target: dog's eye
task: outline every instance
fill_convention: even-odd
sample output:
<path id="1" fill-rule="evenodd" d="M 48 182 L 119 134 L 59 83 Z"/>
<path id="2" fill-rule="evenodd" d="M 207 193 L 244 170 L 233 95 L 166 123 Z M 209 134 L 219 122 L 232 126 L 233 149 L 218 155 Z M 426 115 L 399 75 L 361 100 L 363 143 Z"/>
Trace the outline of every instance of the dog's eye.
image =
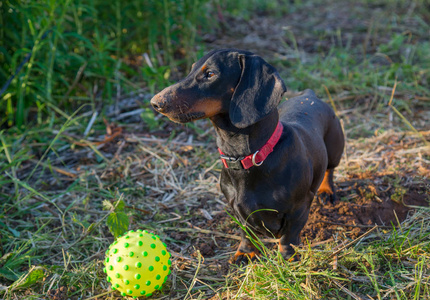
<path id="1" fill-rule="evenodd" d="M 210 78 L 216 75 L 215 74 L 215 73 L 211 71 L 207 71 L 205 74 L 206 78 Z"/>

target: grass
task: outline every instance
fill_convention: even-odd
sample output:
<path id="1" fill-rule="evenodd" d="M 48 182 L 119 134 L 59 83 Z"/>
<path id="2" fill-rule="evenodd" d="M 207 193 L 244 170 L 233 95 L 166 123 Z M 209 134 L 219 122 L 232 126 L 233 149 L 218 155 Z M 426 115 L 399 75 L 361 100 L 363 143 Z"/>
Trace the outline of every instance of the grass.
<path id="1" fill-rule="evenodd" d="M 361 299 L 365 295 L 372 299 L 421 299 L 429 296 L 429 278 L 424 269 L 429 266 L 429 244 L 427 239 L 429 227 L 428 208 L 416 214 L 400 227 L 388 233 L 379 231 L 353 241 L 361 245 L 354 247 L 343 247 L 340 252 L 334 251 L 340 245 L 329 243 L 315 247 L 305 247 L 299 250 L 302 256 L 301 263 L 289 263 L 272 253 L 252 267 L 248 267 L 245 271 L 235 278 L 240 286 L 238 292 L 239 298 L 272 299 L 345 299 L 349 297 L 353 299 Z"/>
<path id="2" fill-rule="evenodd" d="M 0 20 L 0 62 L 2 66 L 0 73 L 0 81 L 2 85 L 0 110 L 7 113 L 0 117 L 0 125 L 9 127 L 14 126 L 23 129 L 36 122 L 40 125 L 51 115 L 61 111 L 70 114 L 83 104 L 89 104 L 93 111 L 101 111 L 104 104 L 111 104 L 123 94 L 131 91 L 137 87 L 133 82 L 139 81 L 145 83 L 153 81 L 156 76 L 146 71 L 148 64 L 155 75 L 163 71 L 165 65 L 177 70 L 179 63 L 174 57 L 180 57 L 185 63 L 179 65 L 189 67 L 193 58 L 191 49 L 195 46 L 197 26 L 207 27 L 206 0 L 149 1 L 145 2 L 135 1 L 107 3 L 97 0 L 86 3 L 76 0 L 56 0 L 24 2 L 1 1 L 0 10 L 2 16 Z M 143 64 L 141 60 L 126 65 L 123 60 L 133 59 L 145 53 L 149 60 Z M 157 88 L 166 81 L 157 81 Z M 164 71 L 165 78 L 170 76 Z M 179 56 L 177 51 L 183 51 Z"/>
<path id="3" fill-rule="evenodd" d="M 412 195 L 421 199 L 430 199 L 428 129 L 430 62 L 427 35 L 430 17 L 422 1 L 383 1 L 363 1 L 349 9 L 360 15 L 371 14 L 372 20 L 343 29 L 330 29 L 327 12 L 337 12 L 334 2 L 311 1 L 297 3 L 281 10 L 271 2 L 251 1 L 259 10 L 242 11 L 229 2 L 218 1 L 212 10 L 203 10 L 206 1 L 157 1 L 144 8 L 140 1 L 105 3 L 95 2 L 62 1 L 22 3 L 22 12 L 14 11 L 0 22 L 6 26 L 17 25 L 18 31 L 1 26 L 0 36 L 17 42 L 13 52 L 1 45 L 3 83 L 35 44 L 31 57 L 0 100 L 0 110 L 8 112 L 1 122 L 0 145 L 0 298 L 8 299 L 114 299 L 120 295 L 112 292 L 103 272 L 104 253 L 120 230 L 142 228 L 156 233 L 166 242 L 173 257 L 172 274 L 163 289 L 154 298 L 169 299 L 430 299 L 430 209 L 421 208 L 401 222 L 380 226 L 367 233 L 374 225 L 364 228 L 358 237 L 352 238 L 343 224 L 329 240 L 310 240 L 297 248 L 302 262 L 286 262 L 279 257 L 271 240 L 265 240 L 265 257 L 246 267 L 230 267 L 227 262 L 235 250 L 239 238 L 236 223 L 225 213 L 226 205 L 218 187 L 220 167 L 210 122 L 201 121 L 185 126 L 171 124 L 148 108 L 147 101 L 155 91 L 175 80 L 203 50 L 214 46 L 196 43 L 195 38 L 208 33 L 231 37 L 231 45 L 245 36 L 236 32 L 243 22 L 269 22 L 271 28 L 281 27 L 287 19 L 291 28 L 286 30 L 274 53 L 265 56 L 281 73 L 292 95 L 305 88 L 312 88 L 327 101 L 330 97 L 343 123 L 347 140 L 346 154 L 335 176 L 342 203 L 364 196 L 371 201 L 403 201 Z M 205 27 L 212 19 L 207 12 L 221 13 L 229 27 L 221 34 Z M 293 18 L 307 16 L 311 7 L 318 8 L 319 13 L 304 23 Z M 146 52 L 149 63 L 135 67 L 141 52 Z M 14 5 L 3 2 L 0 10 L 6 11 Z M 182 48 L 186 54 L 178 58 L 174 55 Z M 102 22 L 112 16 L 111 24 Z M 257 46 L 243 43 L 243 48 Z M 143 88 L 123 95 L 139 86 Z M 178 21 L 183 27 L 174 27 Z"/>

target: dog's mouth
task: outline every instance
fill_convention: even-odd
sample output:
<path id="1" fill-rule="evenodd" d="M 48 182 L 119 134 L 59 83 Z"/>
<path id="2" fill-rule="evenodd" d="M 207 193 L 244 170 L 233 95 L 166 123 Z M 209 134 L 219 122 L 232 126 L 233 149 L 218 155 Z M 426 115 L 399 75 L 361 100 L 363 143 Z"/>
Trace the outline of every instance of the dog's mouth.
<path id="1" fill-rule="evenodd" d="M 206 116 L 204 112 L 194 112 L 192 113 L 186 113 L 175 115 L 165 115 L 172 121 L 178 123 L 185 123 L 205 118 L 205 116 Z"/>

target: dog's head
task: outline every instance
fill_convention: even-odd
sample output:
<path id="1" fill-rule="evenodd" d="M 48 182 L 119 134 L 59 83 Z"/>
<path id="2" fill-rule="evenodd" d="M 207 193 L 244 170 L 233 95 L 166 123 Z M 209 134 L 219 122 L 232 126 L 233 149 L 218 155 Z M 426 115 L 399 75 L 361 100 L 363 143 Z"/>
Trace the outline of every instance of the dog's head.
<path id="1" fill-rule="evenodd" d="M 246 51 L 232 49 L 214 50 L 207 54 L 194 64 L 191 71 L 186 78 L 175 84 L 166 88 L 151 99 L 151 103 L 155 110 L 165 115 L 173 121 L 183 123 L 205 118 L 210 118 L 220 114 L 228 114 L 233 125 L 239 128 L 245 128 L 257 122 L 266 116 L 277 107 L 286 88 L 275 68 L 253 53 Z"/>

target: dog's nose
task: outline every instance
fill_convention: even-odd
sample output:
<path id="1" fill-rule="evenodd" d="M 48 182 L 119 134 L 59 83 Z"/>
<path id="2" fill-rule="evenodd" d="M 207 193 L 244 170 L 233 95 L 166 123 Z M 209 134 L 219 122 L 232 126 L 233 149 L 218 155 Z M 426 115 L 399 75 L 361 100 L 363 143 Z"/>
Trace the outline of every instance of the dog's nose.
<path id="1" fill-rule="evenodd" d="M 153 97 L 150 102 L 154 109 L 159 112 L 163 112 L 163 111 L 166 107 L 166 100 L 165 102 L 162 98 L 161 100 L 157 95 Z"/>

